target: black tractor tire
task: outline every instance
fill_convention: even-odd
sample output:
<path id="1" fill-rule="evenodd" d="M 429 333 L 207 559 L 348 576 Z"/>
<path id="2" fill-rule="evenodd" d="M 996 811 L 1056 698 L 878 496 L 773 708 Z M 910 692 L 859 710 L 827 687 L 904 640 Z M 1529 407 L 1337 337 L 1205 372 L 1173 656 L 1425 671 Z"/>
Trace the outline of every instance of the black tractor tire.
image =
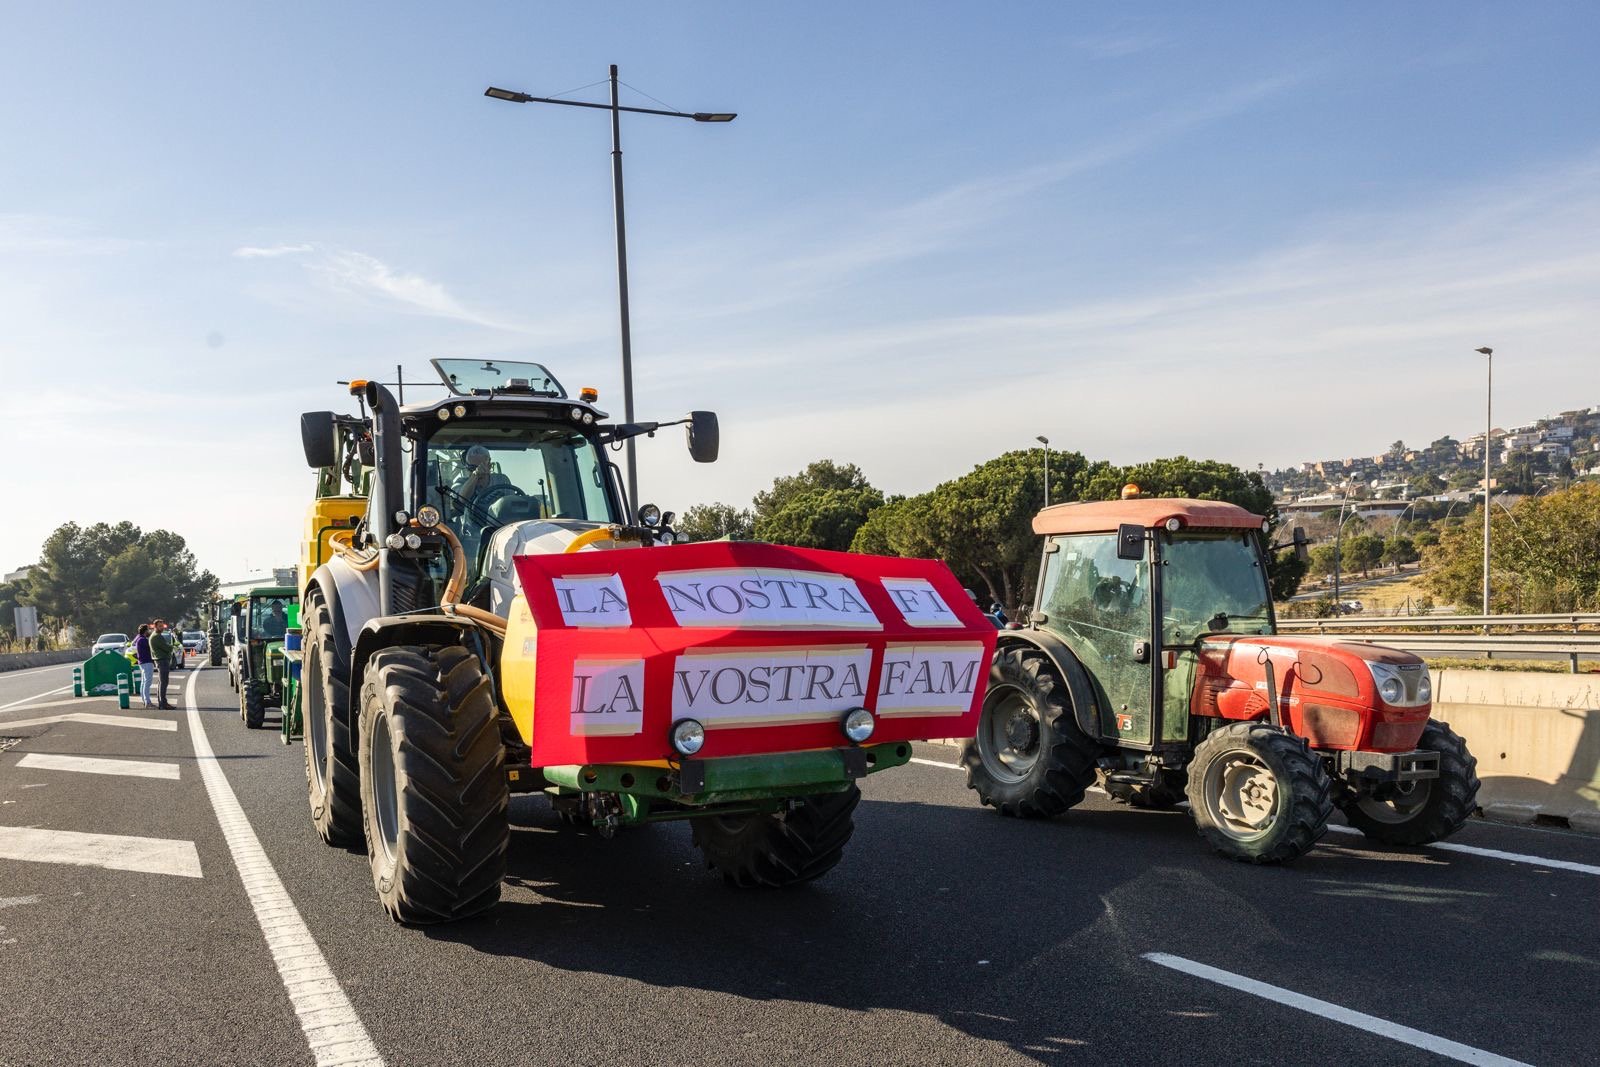
<path id="1" fill-rule="evenodd" d="M 728 885 L 741 889 L 784 888 L 809 882 L 827 873 L 841 861 L 845 847 L 853 833 L 853 814 L 860 800 L 860 791 L 853 783 L 845 791 L 803 797 L 782 813 L 733 816 L 704 816 L 691 821 L 693 843 L 699 848 L 709 868 L 719 871 Z"/>
<path id="2" fill-rule="evenodd" d="M 1439 778 L 1415 782 L 1387 802 L 1361 796 L 1351 789 L 1339 802 L 1346 819 L 1370 839 L 1387 844 L 1414 846 L 1435 842 L 1455 833 L 1476 810 L 1476 797 L 1481 784 L 1475 772 L 1477 762 L 1462 738 L 1451 730 L 1448 724 L 1430 719 L 1423 732 L 1417 747 L 1440 754 Z"/>
<path id="3" fill-rule="evenodd" d="M 1198 744 L 1188 770 L 1187 796 L 1198 831 L 1221 854 L 1241 861 L 1262 864 L 1288 862 L 1306 853 L 1325 833 L 1333 808 L 1331 779 L 1305 739 L 1264 722 L 1237 722 L 1213 730 Z"/>
<path id="4" fill-rule="evenodd" d="M 499 901 L 509 839 L 509 793 L 495 701 L 488 678 L 475 654 L 460 646 L 402 646 L 376 651 L 366 666 L 361 696 L 360 780 L 368 855 L 379 899 L 392 918 L 407 925 L 454 921 L 485 911 Z"/>
<path id="5" fill-rule="evenodd" d="M 1185 779 L 1181 773 L 1165 772 L 1153 782 L 1139 784 L 1111 781 L 1102 771 L 1100 784 L 1114 802 L 1150 810 L 1173 810 L 1186 799 L 1185 790 Z"/>
<path id="6" fill-rule="evenodd" d="M 208 649 L 209 666 L 214 667 L 222 666 L 223 661 L 222 650 L 220 645 L 211 645 Z"/>
<path id="7" fill-rule="evenodd" d="M 259 729 L 264 725 L 265 711 L 263 685 L 258 681 L 247 679 L 242 688 L 241 704 L 242 718 L 248 729 Z"/>
<path id="8" fill-rule="evenodd" d="M 332 613 L 320 591 L 314 588 L 307 596 L 302 673 L 302 693 L 307 786 L 313 824 L 322 840 L 329 845 L 351 847 L 362 844 L 363 832 L 359 770 L 356 761 L 354 724 L 349 706 L 349 664 L 338 662 Z"/>
<path id="9" fill-rule="evenodd" d="M 974 739 L 963 752 L 968 787 L 975 790 L 983 804 L 995 807 L 1003 815 L 1025 818 L 1049 817 L 1062 813 L 1082 801 L 1087 788 L 1095 783 L 1100 746 L 1081 729 L 1074 714 L 1067 684 L 1048 657 L 1038 650 L 1013 646 L 998 651 L 991 666 L 989 686 Z"/>

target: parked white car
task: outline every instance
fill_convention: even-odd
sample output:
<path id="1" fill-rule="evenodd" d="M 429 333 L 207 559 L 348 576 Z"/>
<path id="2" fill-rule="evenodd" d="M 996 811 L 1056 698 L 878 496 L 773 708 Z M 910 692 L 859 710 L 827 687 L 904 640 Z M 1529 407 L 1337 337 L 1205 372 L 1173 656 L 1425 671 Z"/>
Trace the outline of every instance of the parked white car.
<path id="1" fill-rule="evenodd" d="M 107 633 L 99 636 L 91 648 L 91 655 L 97 654 L 104 651 L 112 651 L 121 652 L 131 639 L 124 633 Z"/>

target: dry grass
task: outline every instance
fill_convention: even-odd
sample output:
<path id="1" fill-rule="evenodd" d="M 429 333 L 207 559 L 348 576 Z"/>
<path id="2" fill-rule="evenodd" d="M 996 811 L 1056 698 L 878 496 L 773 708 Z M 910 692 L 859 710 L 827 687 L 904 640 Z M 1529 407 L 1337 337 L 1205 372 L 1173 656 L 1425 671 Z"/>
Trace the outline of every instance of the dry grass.
<path id="1" fill-rule="evenodd" d="M 1445 669 L 1458 670 L 1519 671 L 1566 674 L 1570 672 L 1570 664 L 1564 660 L 1516 660 L 1473 658 L 1427 657 L 1426 661 L 1430 669 L 1436 671 Z M 1579 673 L 1600 673 L 1600 661 L 1579 660 Z"/>

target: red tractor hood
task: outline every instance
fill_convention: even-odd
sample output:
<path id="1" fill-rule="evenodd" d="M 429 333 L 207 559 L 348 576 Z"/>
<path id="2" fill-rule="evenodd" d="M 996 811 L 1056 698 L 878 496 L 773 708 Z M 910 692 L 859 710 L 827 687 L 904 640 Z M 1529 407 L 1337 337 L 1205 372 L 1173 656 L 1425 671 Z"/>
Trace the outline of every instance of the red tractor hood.
<path id="1" fill-rule="evenodd" d="M 1296 635 L 1219 635 L 1200 639 L 1198 650 L 1199 664 L 1191 700 L 1192 714 L 1234 720 L 1267 719 L 1270 711 L 1269 689 L 1277 692 L 1280 722 L 1318 749 L 1409 751 L 1415 747 L 1432 708 L 1428 700 L 1418 700 L 1418 683 L 1427 673 L 1421 658 L 1399 650 L 1330 638 Z M 1405 678 L 1408 698 L 1391 705 L 1381 697 L 1377 675 L 1392 671 Z"/>

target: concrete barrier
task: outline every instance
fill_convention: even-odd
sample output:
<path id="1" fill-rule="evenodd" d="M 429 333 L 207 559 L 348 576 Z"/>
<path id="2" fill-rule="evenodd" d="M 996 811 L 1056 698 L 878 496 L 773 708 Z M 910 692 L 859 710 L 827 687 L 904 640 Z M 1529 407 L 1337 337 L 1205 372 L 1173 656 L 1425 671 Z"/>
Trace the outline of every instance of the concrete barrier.
<path id="1" fill-rule="evenodd" d="M 15 670 L 82 661 L 90 655 L 88 647 L 69 650 L 0 654 L 0 673 Z"/>
<path id="2" fill-rule="evenodd" d="M 1574 829 L 1600 833 L 1600 675 L 1575 675 L 1477 670 L 1443 670 L 1434 674 L 1434 717 L 1449 722 L 1474 754 L 1482 786 L 1478 799 L 1486 817 L 1526 824 L 1543 817 L 1564 820 Z"/>

